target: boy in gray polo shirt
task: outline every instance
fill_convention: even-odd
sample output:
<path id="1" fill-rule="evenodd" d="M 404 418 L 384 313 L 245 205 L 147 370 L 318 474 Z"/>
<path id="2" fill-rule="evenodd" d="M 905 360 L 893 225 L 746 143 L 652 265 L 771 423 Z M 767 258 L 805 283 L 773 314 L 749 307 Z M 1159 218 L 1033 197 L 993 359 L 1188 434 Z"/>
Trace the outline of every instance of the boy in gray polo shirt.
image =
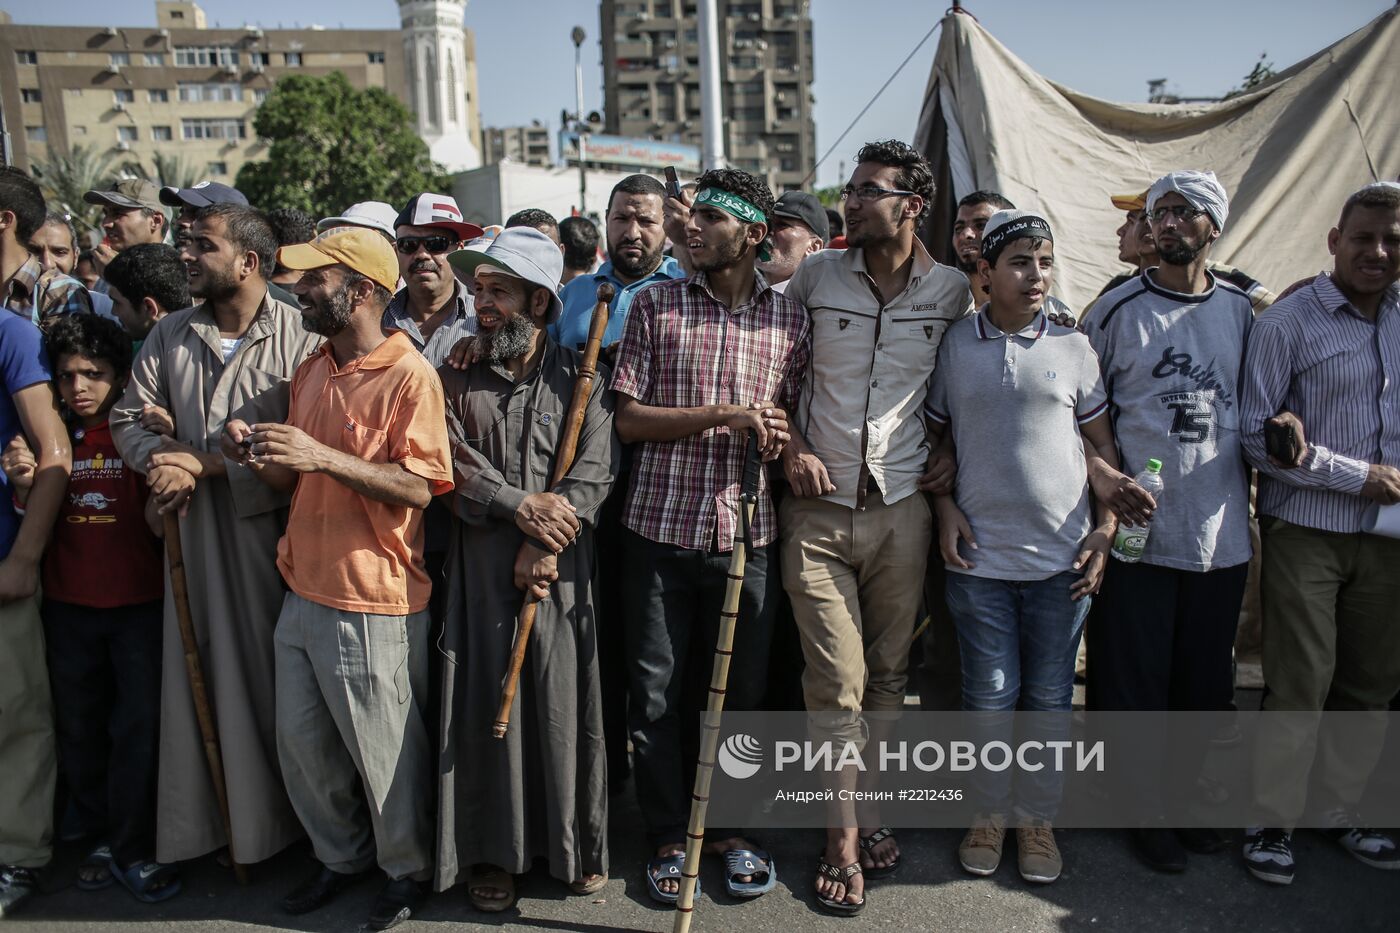
<path id="1" fill-rule="evenodd" d="M 1085 335 L 1049 322 L 1043 310 L 1053 270 L 1053 245 L 1047 221 L 1026 211 L 1004 210 L 987 221 L 979 264 L 990 283 L 989 301 L 976 316 L 953 324 L 941 346 L 926 409 L 935 434 L 951 430 L 959 462 L 955 492 L 935 498 L 941 552 L 947 566 L 946 599 L 957 630 L 961 656 L 963 709 L 1005 712 L 986 724 L 993 731 L 1009 731 L 1011 710 L 1070 712 L 1077 644 L 1093 593 L 1097 591 L 1115 526 L 1112 514 L 1100 505 L 1097 524 L 1086 475 L 1085 439 L 1112 465 L 1116 458 L 1098 360 Z M 1014 790 L 1011 771 L 998 772 L 974 789 L 981 811 L 959 849 L 960 862 L 971 874 L 992 875 L 998 867 L 1007 817 L 1016 813 L 1019 871 L 1027 881 L 1050 882 L 1060 875 L 1061 861 L 1050 824 L 1059 803 L 1060 781 L 1053 771 L 1018 776 Z M 1059 716 L 1050 716 L 1045 725 L 1059 730 Z"/>

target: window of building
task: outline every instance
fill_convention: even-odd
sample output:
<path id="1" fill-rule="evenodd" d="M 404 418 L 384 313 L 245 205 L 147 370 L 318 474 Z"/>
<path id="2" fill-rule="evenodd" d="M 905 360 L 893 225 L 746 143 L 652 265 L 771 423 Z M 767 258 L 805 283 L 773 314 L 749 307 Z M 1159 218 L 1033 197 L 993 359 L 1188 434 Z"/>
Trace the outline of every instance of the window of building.
<path id="1" fill-rule="evenodd" d="M 168 126 L 152 126 L 152 141 L 163 142 L 173 141 L 173 136 L 172 127 Z"/>
<path id="2" fill-rule="evenodd" d="M 25 132 L 27 141 L 33 143 L 47 143 L 46 127 L 42 126 L 27 126 Z"/>
<path id="3" fill-rule="evenodd" d="M 214 118 L 187 118 L 182 120 L 182 138 L 186 140 L 226 140 L 246 138 L 246 123 L 238 119 Z"/>
<path id="4" fill-rule="evenodd" d="M 211 175 L 228 175 L 228 166 L 226 162 L 222 161 L 212 161 L 207 164 L 207 173 Z"/>
<path id="5" fill-rule="evenodd" d="M 242 101 L 242 88 L 240 84 L 231 82 L 214 82 L 210 83 L 190 82 L 178 82 L 178 99 L 183 102 L 233 102 Z"/>
<path id="6" fill-rule="evenodd" d="M 372 51 L 368 53 L 368 64 L 381 64 L 385 63 L 385 53 L 381 51 Z"/>
<path id="7" fill-rule="evenodd" d="M 144 55 L 144 63 L 146 66 L 163 67 L 165 63 L 164 54 L 159 52 L 146 52 Z"/>
<path id="8" fill-rule="evenodd" d="M 38 61 L 37 52 L 30 50 L 18 50 L 15 52 L 17 63 L 23 65 L 37 65 Z"/>
<path id="9" fill-rule="evenodd" d="M 175 62 L 176 66 L 199 67 L 239 65 L 239 53 L 234 46 L 184 46 L 175 48 Z"/>
<path id="10" fill-rule="evenodd" d="M 115 66 L 126 66 L 130 64 L 130 54 L 126 52 L 113 52 L 109 54 L 109 64 Z"/>
<path id="11" fill-rule="evenodd" d="M 134 102 L 135 98 L 134 90 L 127 88 L 118 88 L 113 91 L 114 102 L 125 104 Z"/>
<path id="12" fill-rule="evenodd" d="M 261 66 L 265 67 L 271 65 L 271 55 L 267 52 L 251 52 L 249 55 L 250 64 L 257 66 Z"/>
<path id="13" fill-rule="evenodd" d="M 171 10 L 169 14 L 172 19 L 184 19 L 184 12 L 179 10 Z"/>
<path id="14" fill-rule="evenodd" d="M 302 52 L 287 52 L 285 55 L 285 63 L 286 67 L 301 67 L 303 63 Z"/>
<path id="15" fill-rule="evenodd" d="M 118 140 L 130 143 L 139 140 L 139 133 L 137 127 L 124 125 L 117 127 Z"/>
<path id="16" fill-rule="evenodd" d="M 42 102 L 42 94 L 39 89 L 29 88 L 25 88 L 21 90 L 22 102 L 27 103 L 38 103 Z"/>
<path id="17" fill-rule="evenodd" d="M 269 90 L 265 88 L 256 88 L 252 90 L 254 103 L 260 105 L 265 102 L 269 93 Z"/>
<path id="18" fill-rule="evenodd" d="M 156 103 L 165 103 L 169 101 L 169 96 L 168 89 L 161 88 L 159 89 L 152 89 L 148 90 L 148 101 Z"/>

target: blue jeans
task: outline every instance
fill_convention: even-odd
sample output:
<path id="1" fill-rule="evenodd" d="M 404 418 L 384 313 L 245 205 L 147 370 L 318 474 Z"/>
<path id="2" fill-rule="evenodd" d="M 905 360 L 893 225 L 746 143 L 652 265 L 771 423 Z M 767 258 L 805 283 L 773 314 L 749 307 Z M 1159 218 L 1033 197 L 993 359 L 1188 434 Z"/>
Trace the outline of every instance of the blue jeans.
<path id="1" fill-rule="evenodd" d="M 946 601 L 956 626 L 961 656 L 963 710 L 1003 712 L 1007 715 L 979 720 L 979 739 L 1012 742 L 1011 712 L 1017 710 L 1062 713 L 1033 723 L 1037 739 L 1068 738 L 1077 646 L 1091 599 L 1070 600 L 1070 587 L 1081 575 L 1068 571 L 1042 581 L 1003 581 L 949 572 L 946 581 Z M 1013 793 L 1013 770 L 981 773 L 973 793 L 983 811 L 1009 814 L 1014 806 L 1020 814 L 1052 820 L 1060 798 L 1063 776 L 1049 768 L 1017 774 Z"/>

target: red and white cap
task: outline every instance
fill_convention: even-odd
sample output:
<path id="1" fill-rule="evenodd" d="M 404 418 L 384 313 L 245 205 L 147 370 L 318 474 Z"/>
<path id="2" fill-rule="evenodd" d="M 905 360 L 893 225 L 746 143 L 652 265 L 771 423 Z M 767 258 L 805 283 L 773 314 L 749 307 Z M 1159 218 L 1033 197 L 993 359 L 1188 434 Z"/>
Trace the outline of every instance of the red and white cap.
<path id="1" fill-rule="evenodd" d="M 411 199 L 395 220 L 395 228 L 406 226 L 425 226 L 442 227 L 452 231 L 461 241 L 469 240 L 481 236 L 483 231 L 480 226 L 465 221 L 462 212 L 454 198 L 448 195 L 432 193 L 421 193 Z"/>

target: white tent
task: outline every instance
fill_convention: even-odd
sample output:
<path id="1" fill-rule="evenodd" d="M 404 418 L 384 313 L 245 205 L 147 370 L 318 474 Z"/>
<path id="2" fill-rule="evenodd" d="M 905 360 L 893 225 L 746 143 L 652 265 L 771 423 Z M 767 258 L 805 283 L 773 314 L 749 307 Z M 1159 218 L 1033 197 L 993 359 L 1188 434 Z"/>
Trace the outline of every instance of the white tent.
<path id="1" fill-rule="evenodd" d="M 1043 210 L 1056 234 L 1057 276 L 1054 292 L 1075 309 L 1083 309 L 1108 279 L 1121 271 L 1114 232 L 1123 219 L 1108 195 L 1142 191 L 1157 177 L 1176 169 L 1213 170 L 1232 197 L 1230 216 L 1211 257 L 1242 268 L 1275 291 L 1330 266 L 1325 240 L 1347 195 L 1367 182 L 1400 177 L 1400 9 L 1392 8 L 1364 27 L 1248 93 L 1223 102 L 1200 104 L 1118 104 L 1083 95 L 1037 74 L 964 12 L 946 15 L 914 143 L 930 158 L 940 189 L 924 236 L 936 257 L 949 256 L 948 243 L 956 199 L 979 188 L 999 191 L 1021 208 Z"/>

